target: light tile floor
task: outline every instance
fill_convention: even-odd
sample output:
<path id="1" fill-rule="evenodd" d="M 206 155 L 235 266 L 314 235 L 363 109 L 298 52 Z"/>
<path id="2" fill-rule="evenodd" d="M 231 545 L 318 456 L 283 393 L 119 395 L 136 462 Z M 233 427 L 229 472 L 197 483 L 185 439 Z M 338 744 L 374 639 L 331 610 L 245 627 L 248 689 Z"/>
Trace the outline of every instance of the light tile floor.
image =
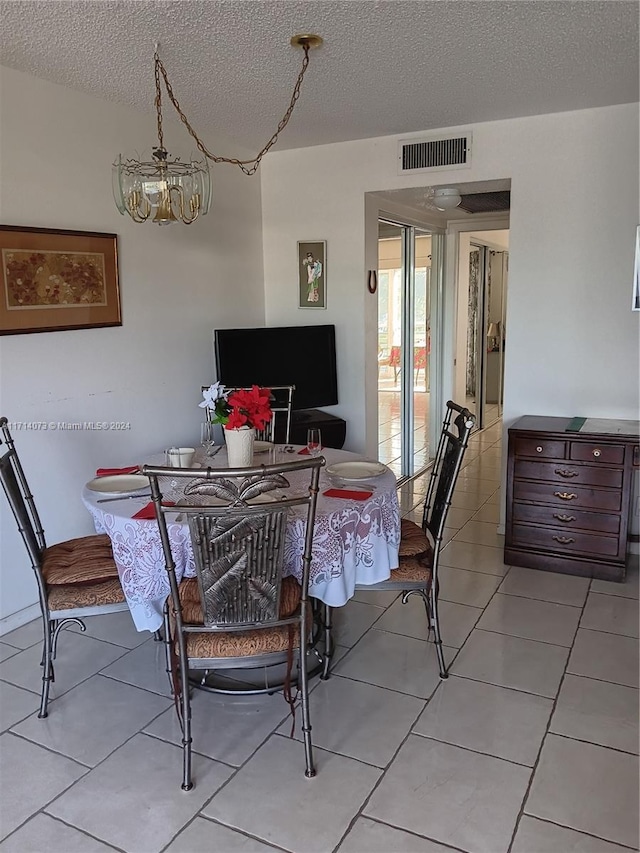
<path id="1" fill-rule="evenodd" d="M 378 459 L 392 469 L 399 478 L 402 474 L 401 453 L 401 394 L 398 382 L 394 381 L 392 367 L 380 371 L 378 389 Z M 418 378 L 414 385 L 414 472 L 420 471 L 429 464 L 428 419 L 430 394 L 424 382 Z M 499 405 L 485 404 L 484 424 L 488 426 L 496 424 L 501 415 Z M 476 413 L 475 399 L 467 398 L 466 403 L 471 413 Z M 487 455 L 486 462 L 493 461 L 495 456 Z M 473 453 L 468 452 L 469 461 Z"/>
<path id="2" fill-rule="evenodd" d="M 423 608 L 412 598 L 404 607 L 394 593 L 360 591 L 346 607 L 336 612 L 337 663 L 331 680 L 314 684 L 311 707 L 318 776 L 307 781 L 299 732 L 290 740 L 290 719 L 281 696 L 231 699 L 196 692 L 193 705 L 195 790 L 182 793 L 179 735 L 159 645 L 132 630 L 125 613 L 90 621 L 87 632 L 63 635 L 49 719 L 37 720 L 39 625 L 34 622 L 0 639 L 0 853 L 161 853 L 305 851 L 351 853 L 617 853 L 638 849 L 638 568 L 634 567 L 623 585 L 505 566 L 496 526 L 499 516 L 500 425 L 474 435 L 449 519 L 450 542 L 442 553 L 441 603 L 445 652 L 452 665 L 448 681 L 439 680 L 433 645 L 426 640 Z M 417 519 L 427 485 L 425 477 L 402 487 L 402 512 Z"/>

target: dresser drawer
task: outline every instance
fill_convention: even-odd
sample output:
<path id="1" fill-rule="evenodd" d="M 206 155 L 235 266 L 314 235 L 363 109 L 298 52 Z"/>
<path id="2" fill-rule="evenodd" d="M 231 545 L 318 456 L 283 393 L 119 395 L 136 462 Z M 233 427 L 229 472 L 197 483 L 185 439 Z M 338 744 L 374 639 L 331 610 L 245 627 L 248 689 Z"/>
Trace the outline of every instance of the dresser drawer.
<path id="1" fill-rule="evenodd" d="M 514 524 L 512 528 L 512 540 L 511 544 L 515 547 L 532 547 L 554 552 L 558 554 L 578 554 L 590 556 L 616 557 L 620 546 L 618 538 L 611 536 L 601 536 L 573 531 L 564 531 L 549 527 L 544 527 L 522 524 Z"/>
<path id="2" fill-rule="evenodd" d="M 569 530 L 581 530 L 607 533 L 617 536 L 620 529 L 620 515 L 613 513 L 609 514 L 577 510 L 573 507 L 536 506 L 531 504 L 523 504 L 517 502 L 513 503 L 513 519 L 515 523 L 522 522 L 548 526 L 553 526 Z"/>
<path id="3" fill-rule="evenodd" d="M 591 443 L 570 442 L 570 447 L 569 458 L 573 460 L 585 461 L 593 463 L 602 463 L 618 465 L 622 465 L 624 461 L 624 455 L 625 449 L 623 445 L 602 445 Z"/>
<path id="4" fill-rule="evenodd" d="M 516 478 L 524 478 L 538 480 L 546 480 L 570 486 L 574 484 L 585 484 L 621 488 L 623 479 L 623 469 L 610 469 L 603 467 L 570 465 L 562 461 L 555 462 L 531 461 L 519 459 L 515 463 L 515 469 L 514 474 Z"/>
<path id="5" fill-rule="evenodd" d="M 513 446 L 516 457 L 523 456 L 541 458 L 564 459 L 566 454 L 566 442 L 562 441 L 527 438 L 515 438 L 513 441 Z"/>
<path id="6" fill-rule="evenodd" d="M 557 484 L 520 481 L 516 480 L 513 484 L 513 501 L 528 501 L 549 503 L 554 506 L 569 508 L 589 508 L 614 512 L 619 512 L 622 508 L 622 493 L 618 490 L 603 490 L 564 484 L 560 488 Z"/>

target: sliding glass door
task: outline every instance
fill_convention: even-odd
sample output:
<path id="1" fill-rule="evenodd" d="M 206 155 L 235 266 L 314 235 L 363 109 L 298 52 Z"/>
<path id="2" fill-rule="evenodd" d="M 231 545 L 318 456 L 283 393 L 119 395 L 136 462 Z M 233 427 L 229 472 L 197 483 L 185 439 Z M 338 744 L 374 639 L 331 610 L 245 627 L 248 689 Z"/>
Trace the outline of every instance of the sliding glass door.
<path id="1" fill-rule="evenodd" d="M 380 219 L 378 236 L 378 405 L 379 459 L 389 465 L 399 478 L 410 477 L 428 465 L 431 457 L 430 450 L 429 405 L 431 390 L 432 295 L 436 281 L 432 276 L 434 249 L 441 246 L 441 235 L 397 222 Z"/>

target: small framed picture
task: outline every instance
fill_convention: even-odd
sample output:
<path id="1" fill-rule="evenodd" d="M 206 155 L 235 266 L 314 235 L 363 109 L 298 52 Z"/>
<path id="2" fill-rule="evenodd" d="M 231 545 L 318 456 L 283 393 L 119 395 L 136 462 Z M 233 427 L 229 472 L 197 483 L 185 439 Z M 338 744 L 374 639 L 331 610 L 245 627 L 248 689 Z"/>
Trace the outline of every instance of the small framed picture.
<path id="1" fill-rule="evenodd" d="M 635 255 L 633 287 L 632 311 L 640 311 L 640 224 L 636 231 Z"/>
<path id="2" fill-rule="evenodd" d="M 299 241 L 297 245 L 298 249 L 298 269 L 299 283 L 298 308 L 326 309 L 327 305 L 326 296 L 327 273 L 326 258 L 326 241 Z"/>

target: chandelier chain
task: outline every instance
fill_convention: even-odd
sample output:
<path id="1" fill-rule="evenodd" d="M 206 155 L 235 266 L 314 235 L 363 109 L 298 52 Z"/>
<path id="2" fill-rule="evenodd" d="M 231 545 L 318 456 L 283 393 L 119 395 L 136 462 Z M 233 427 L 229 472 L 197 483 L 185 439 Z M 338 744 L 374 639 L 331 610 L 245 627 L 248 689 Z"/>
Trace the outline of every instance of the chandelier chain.
<path id="1" fill-rule="evenodd" d="M 257 170 L 263 157 L 276 142 L 280 134 L 288 124 L 300 94 L 302 83 L 309 64 L 309 43 L 302 44 L 304 52 L 302 66 L 296 81 L 288 108 L 279 123 L 275 132 L 267 143 L 253 159 L 243 160 L 216 155 L 208 150 L 200 139 L 183 112 L 170 84 L 166 70 L 156 49 L 154 55 L 156 94 L 155 103 L 157 114 L 157 124 L 160 149 L 164 152 L 162 121 L 162 109 L 160 76 L 162 76 L 168 97 L 200 151 L 209 159 L 216 163 L 227 163 L 238 166 L 246 175 L 253 175 Z"/>
<path id="2" fill-rule="evenodd" d="M 157 129 L 159 145 L 159 150 L 164 151 L 163 127 L 162 110 L 162 104 L 160 78 L 159 57 L 156 49 L 154 56 L 154 67 L 156 93 L 155 104 L 157 116 Z"/>

